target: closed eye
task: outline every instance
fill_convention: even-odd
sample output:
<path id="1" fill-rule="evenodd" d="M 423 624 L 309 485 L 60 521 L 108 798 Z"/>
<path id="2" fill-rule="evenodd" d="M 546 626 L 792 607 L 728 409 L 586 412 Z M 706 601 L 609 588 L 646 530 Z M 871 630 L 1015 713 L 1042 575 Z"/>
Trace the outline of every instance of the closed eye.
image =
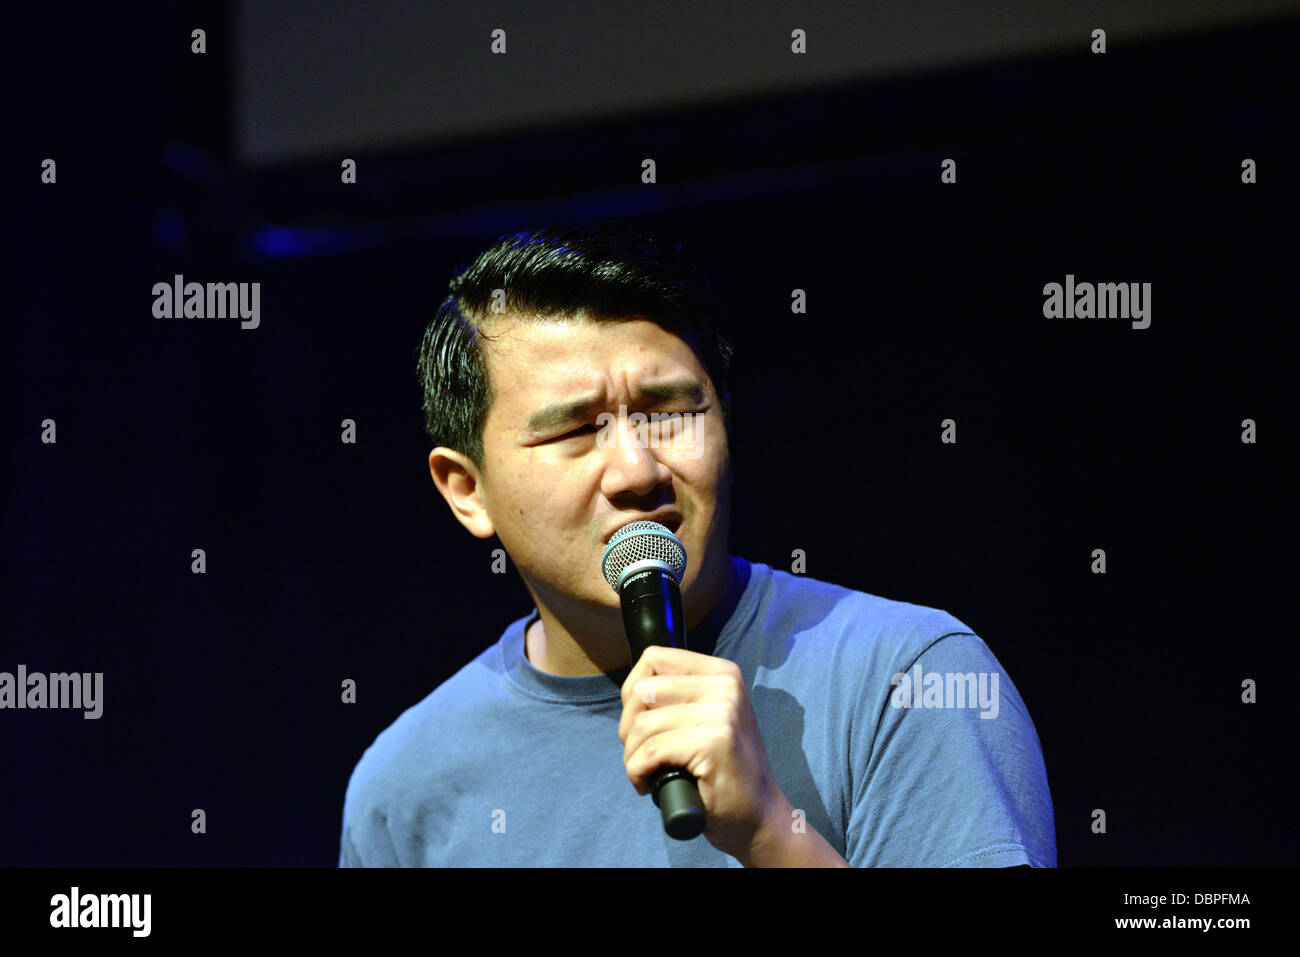
<path id="1" fill-rule="evenodd" d="M 654 413 L 646 414 L 648 420 L 650 414 L 657 414 L 663 417 L 659 421 L 646 423 L 654 427 L 669 429 L 676 429 L 680 427 L 685 415 L 704 415 L 710 408 L 706 405 L 701 408 L 666 411 L 658 411 Z M 572 430 L 542 441 L 547 442 L 554 442 L 576 437 L 600 431 L 596 425 L 588 423 Z"/>

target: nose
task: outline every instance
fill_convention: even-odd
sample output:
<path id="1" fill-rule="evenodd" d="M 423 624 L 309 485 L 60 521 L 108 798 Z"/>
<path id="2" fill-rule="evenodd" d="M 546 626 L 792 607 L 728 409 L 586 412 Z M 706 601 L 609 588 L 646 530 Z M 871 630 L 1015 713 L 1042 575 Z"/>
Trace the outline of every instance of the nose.
<path id="1" fill-rule="evenodd" d="M 602 486 L 607 498 L 614 501 L 621 497 L 645 498 L 662 486 L 669 485 L 672 477 L 671 471 L 657 456 L 657 449 L 650 447 L 644 424 L 638 428 L 634 422 L 618 421 L 611 424 L 603 451 L 606 457 Z"/>

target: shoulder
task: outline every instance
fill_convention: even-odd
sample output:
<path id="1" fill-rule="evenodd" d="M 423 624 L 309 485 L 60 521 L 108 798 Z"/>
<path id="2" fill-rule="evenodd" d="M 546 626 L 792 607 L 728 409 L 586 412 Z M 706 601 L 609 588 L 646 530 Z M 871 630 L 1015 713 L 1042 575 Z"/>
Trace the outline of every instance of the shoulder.
<path id="1" fill-rule="evenodd" d="M 755 571 L 769 579 L 758 608 L 756 624 L 766 634 L 786 644 L 787 654 L 801 648 L 821 656 L 832 652 L 857 661 L 876 672 L 887 666 L 899 671 L 931 647 L 949 636 L 962 636 L 983 645 L 969 625 L 944 609 L 883 596 L 757 564 Z"/>
<path id="2" fill-rule="evenodd" d="M 373 808 L 380 803 L 400 802 L 407 792 L 418 793 L 424 777 L 437 759 L 443 766 L 455 759 L 457 750 L 467 750 L 476 720 L 475 716 L 490 700 L 494 687 L 500 687 L 499 646 L 495 643 L 442 683 L 424 698 L 404 711 L 376 736 L 354 767 L 346 790 L 345 809 Z"/>

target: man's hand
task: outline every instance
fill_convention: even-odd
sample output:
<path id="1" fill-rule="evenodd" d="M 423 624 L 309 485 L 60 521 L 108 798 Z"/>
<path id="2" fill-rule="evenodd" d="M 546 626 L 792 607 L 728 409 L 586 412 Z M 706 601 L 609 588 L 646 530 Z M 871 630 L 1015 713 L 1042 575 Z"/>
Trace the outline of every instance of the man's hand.
<path id="1" fill-rule="evenodd" d="M 625 746 L 624 763 L 629 778 L 639 795 L 648 795 L 651 772 L 662 766 L 684 767 L 695 776 L 708 821 L 703 835 L 715 847 L 749 866 L 759 851 L 776 847 L 790 826 L 791 807 L 773 777 L 739 666 L 731 661 L 681 649 L 653 646 L 647 648 L 622 685 L 623 710 L 618 733 Z"/>

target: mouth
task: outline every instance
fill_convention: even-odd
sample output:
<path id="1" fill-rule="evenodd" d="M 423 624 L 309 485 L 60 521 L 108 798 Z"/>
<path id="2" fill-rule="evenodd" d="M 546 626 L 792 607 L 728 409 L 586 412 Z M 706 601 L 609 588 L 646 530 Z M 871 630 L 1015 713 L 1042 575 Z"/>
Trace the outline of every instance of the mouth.
<path id="1" fill-rule="evenodd" d="M 641 516 L 628 517 L 622 520 L 608 532 L 604 538 L 603 544 L 607 546 L 612 539 L 620 530 L 633 522 L 640 521 L 648 521 L 657 522 L 663 525 L 675 536 L 682 523 L 682 518 L 679 513 L 669 510 L 663 510 Z"/>

